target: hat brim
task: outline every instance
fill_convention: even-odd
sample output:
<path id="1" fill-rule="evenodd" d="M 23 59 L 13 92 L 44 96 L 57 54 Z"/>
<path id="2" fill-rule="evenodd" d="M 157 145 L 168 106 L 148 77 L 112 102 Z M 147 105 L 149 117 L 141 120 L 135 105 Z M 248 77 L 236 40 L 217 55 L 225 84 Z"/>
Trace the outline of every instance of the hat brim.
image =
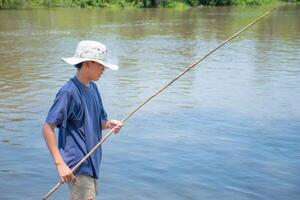
<path id="1" fill-rule="evenodd" d="M 68 58 L 61 58 L 63 61 L 71 65 L 76 65 L 83 62 L 88 61 L 93 61 L 103 65 L 104 66 L 112 70 L 118 70 L 119 68 L 119 66 L 118 65 L 114 65 L 103 61 L 101 60 L 95 59 L 83 58 L 72 57 Z"/>

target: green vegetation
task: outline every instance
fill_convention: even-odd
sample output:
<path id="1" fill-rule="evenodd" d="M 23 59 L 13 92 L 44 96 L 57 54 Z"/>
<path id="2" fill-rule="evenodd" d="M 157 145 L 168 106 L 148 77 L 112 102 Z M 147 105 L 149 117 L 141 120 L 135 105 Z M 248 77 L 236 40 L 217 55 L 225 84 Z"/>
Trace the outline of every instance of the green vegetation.
<path id="1" fill-rule="evenodd" d="M 181 8 L 203 6 L 219 6 L 242 5 L 259 5 L 273 3 L 280 1 L 289 2 L 296 2 L 300 3 L 300 0 L 0 0 L 0 8 L 21 8 L 44 7 L 97 7 L 116 7 L 123 8 L 127 7 L 144 8 L 155 8 L 159 7 L 174 8 Z"/>

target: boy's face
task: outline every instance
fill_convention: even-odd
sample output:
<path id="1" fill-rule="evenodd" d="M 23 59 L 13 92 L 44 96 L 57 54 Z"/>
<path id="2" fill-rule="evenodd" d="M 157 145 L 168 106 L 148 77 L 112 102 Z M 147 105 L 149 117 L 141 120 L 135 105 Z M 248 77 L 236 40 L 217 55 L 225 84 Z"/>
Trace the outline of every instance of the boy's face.
<path id="1" fill-rule="evenodd" d="M 95 81 L 99 80 L 103 73 L 104 73 L 105 69 L 106 68 L 102 65 L 96 62 L 90 61 L 88 65 L 89 67 L 89 73 L 90 79 Z"/>

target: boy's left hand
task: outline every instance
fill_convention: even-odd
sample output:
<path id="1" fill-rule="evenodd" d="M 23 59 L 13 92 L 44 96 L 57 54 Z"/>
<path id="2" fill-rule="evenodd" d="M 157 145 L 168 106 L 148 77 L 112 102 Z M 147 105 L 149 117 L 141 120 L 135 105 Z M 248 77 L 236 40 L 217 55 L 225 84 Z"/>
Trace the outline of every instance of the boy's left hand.
<path id="1" fill-rule="evenodd" d="M 108 120 L 107 123 L 107 128 L 113 129 L 114 133 L 117 134 L 120 130 L 123 125 L 123 123 L 121 121 L 117 120 Z"/>

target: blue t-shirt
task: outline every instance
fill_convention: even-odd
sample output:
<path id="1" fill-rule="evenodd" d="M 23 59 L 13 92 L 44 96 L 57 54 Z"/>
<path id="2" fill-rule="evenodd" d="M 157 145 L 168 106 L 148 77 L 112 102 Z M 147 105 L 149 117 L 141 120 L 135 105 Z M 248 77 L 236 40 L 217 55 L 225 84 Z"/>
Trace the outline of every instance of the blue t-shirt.
<path id="1" fill-rule="evenodd" d="M 58 145 L 59 150 L 66 164 L 72 169 L 102 138 L 101 125 L 101 120 L 107 120 L 107 115 L 104 109 L 99 91 L 95 83 L 91 81 L 88 87 L 81 83 L 75 76 L 68 81 L 59 91 L 50 110 L 46 119 L 46 122 L 50 124 L 54 124 L 59 128 Z M 99 173 L 102 153 L 101 146 L 74 172 L 77 174 L 85 174 L 99 179 Z"/>

